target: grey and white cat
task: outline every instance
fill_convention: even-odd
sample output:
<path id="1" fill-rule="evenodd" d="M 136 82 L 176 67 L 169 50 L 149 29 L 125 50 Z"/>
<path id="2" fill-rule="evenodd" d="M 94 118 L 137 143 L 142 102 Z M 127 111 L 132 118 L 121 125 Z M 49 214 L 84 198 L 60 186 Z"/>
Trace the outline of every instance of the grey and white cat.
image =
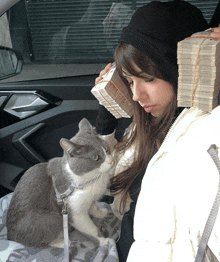
<path id="1" fill-rule="evenodd" d="M 59 194 L 65 192 L 72 183 L 76 187 L 67 199 L 67 208 L 69 216 L 69 225 L 86 235 L 97 239 L 100 245 L 107 243 L 107 239 L 99 235 L 97 228 L 91 219 L 90 214 L 95 217 L 102 218 L 106 216 L 108 212 L 108 208 L 99 208 L 96 202 L 104 195 L 108 187 L 113 166 L 113 160 L 109 150 L 108 144 L 98 136 L 90 124 L 88 120 L 84 119 L 79 122 L 79 131 L 71 140 L 61 139 L 60 143 L 64 151 L 63 157 L 51 159 L 48 163 L 41 163 L 34 166 L 27 170 L 20 180 L 16 187 L 8 210 L 7 221 L 8 239 L 21 243 L 27 246 L 40 247 L 52 246 L 63 247 L 63 238 L 60 238 L 63 231 L 63 220 L 61 212 L 61 208 L 57 203 L 55 187 Z"/>

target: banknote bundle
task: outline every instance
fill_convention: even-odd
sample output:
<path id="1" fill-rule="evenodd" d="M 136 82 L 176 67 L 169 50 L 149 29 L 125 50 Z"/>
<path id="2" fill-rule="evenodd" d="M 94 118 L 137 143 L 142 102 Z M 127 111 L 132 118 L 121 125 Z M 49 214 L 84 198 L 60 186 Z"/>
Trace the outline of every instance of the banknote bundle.
<path id="1" fill-rule="evenodd" d="M 211 33 L 207 32 L 200 32 L 195 34 L 190 37 L 183 40 L 178 43 L 177 59 L 178 63 L 179 72 L 178 83 L 178 90 L 177 99 L 179 107 L 196 107 L 204 111 L 209 112 L 218 105 L 218 98 L 220 86 L 220 39 L 212 38 L 208 35 Z"/>
<path id="2" fill-rule="evenodd" d="M 128 118 L 132 117 L 133 113 L 133 107 L 131 98 L 129 94 L 128 89 L 124 82 L 123 82 L 118 74 L 115 64 L 112 67 L 99 83 L 93 87 L 91 91 L 94 96 L 98 99 L 100 104 L 104 106 L 109 111 L 117 118 L 121 118 L 123 117 Z"/>

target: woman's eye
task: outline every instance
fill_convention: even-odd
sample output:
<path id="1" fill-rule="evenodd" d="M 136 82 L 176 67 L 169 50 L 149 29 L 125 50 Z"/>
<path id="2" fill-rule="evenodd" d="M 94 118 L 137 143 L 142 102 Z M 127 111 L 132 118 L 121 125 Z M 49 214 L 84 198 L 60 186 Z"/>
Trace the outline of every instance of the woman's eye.
<path id="1" fill-rule="evenodd" d="M 154 81 L 154 77 L 146 79 L 145 78 L 145 82 L 150 82 Z"/>
<path id="2" fill-rule="evenodd" d="M 96 154 L 96 156 L 95 154 L 93 158 L 96 162 L 97 161 L 100 159 L 100 156 Z"/>
<path id="3" fill-rule="evenodd" d="M 133 81 L 128 82 L 130 87 L 131 86 L 133 85 Z"/>

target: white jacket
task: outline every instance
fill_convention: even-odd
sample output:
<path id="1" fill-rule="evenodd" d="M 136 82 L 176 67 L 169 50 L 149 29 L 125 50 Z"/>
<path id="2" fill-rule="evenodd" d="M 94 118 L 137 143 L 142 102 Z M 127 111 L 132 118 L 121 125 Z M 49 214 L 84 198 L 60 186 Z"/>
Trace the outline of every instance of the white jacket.
<path id="1" fill-rule="evenodd" d="M 194 262 L 197 251 L 198 244 L 215 198 L 218 189 L 219 175 L 217 168 L 207 151 L 211 144 L 215 144 L 220 149 L 220 105 L 210 113 L 206 113 L 196 108 L 185 109 L 176 120 L 167 135 L 159 150 L 151 160 L 148 166 L 142 182 L 142 186 L 136 207 L 134 222 L 134 237 L 135 241 L 132 245 L 127 260 L 129 262 L 139 262 L 143 261 L 156 262 Z M 220 211 L 218 216 L 209 241 L 209 247 L 215 255 L 220 261 Z"/>

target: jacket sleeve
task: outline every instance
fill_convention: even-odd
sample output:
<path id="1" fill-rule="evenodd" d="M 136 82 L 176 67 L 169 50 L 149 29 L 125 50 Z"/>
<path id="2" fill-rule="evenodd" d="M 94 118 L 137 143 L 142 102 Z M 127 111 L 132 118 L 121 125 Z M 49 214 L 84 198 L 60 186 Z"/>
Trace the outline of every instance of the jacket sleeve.
<path id="1" fill-rule="evenodd" d="M 118 124 L 118 121 L 104 106 L 100 105 L 99 106 L 99 110 L 98 115 L 96 119 L 96 130 L 98 134 L 103 135 L 107 135 L 113 133 L 116 128 Z"/>

